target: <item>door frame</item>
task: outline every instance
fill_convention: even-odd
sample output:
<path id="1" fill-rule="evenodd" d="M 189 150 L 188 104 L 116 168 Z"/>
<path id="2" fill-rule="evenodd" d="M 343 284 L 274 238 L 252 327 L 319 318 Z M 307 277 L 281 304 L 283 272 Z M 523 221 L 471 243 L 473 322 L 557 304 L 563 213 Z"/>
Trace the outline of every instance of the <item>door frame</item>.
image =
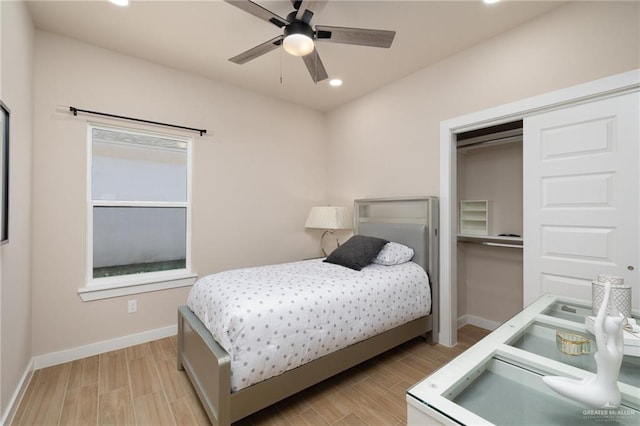
<path id="1" fill-rule="evenodd" d="M 518 120 L 543 112 L 593 100 L 617 95 L 626 92 L 640 89 L 640 68 L 630 71 L 510 103 L 443 121 L 440 125 L 440 296 L 440 326 L 438 342 L 447 346 L 457 345 L 457 326 L 458 322 L 457 303 L 457 251 L 456 242 L 458 214 L 457 209 L 457 154 L 454 134 Z M 526 259 L 526 238 L 524 248 L 524 259 Z"/>

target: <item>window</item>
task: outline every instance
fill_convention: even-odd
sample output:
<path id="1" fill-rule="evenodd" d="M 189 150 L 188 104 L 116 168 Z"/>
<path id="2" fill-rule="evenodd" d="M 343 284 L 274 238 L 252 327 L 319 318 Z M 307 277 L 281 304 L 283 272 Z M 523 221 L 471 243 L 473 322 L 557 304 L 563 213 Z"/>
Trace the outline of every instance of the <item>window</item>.
<path id="1" fill-rule="evenodd" d="M 79 290 L 83 301 L 192 284 L 194 276 L 190 271 L 190 189 L 191 139 L 95 125 L 89 125 L 88 244 L 87 287 Z M 104 289 L 104 295 L 82 295 Z"/>

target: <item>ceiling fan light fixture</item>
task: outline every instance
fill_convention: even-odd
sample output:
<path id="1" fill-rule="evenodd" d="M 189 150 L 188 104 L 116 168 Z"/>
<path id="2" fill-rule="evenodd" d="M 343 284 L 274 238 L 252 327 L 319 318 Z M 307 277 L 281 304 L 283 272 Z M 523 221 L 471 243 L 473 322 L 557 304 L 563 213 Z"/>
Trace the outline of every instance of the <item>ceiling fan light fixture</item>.
<path id="1" fill-rule="evenodd" d="M 277 49 L 282 52 L 281 46 L 289 55 L 301 57 L 302 61 L 306 67 L 313 82 L 317 83 L 325 80 L 329 77 L 315 45 L 315 40 L 353 45 L 387 48 L 391 47 L 396 31 L 319 25 L 314 25 L 315 31 L 311 26 L 312 19 L 318 11 L 317 7 L 321 7 L 327 0 L 291 0 L 295 10 L 289 13 L 285 19 L 251 0 L 224 0 L 230 4 L 249 14 L 278 27 L 283 33 L 244 52 L 229 59 L 229 61 L 238 64 L 243 64 L 267 53 Z"/>
<path id="2" fill-rule="evenodd" d="M 304 56 L 313 52 L 314 48 L 313 31 L 308 25 L 303 22 L 294 22 L 285 27 L 284 34 L 283 47 L 286 52 L 294 56 Z"/>

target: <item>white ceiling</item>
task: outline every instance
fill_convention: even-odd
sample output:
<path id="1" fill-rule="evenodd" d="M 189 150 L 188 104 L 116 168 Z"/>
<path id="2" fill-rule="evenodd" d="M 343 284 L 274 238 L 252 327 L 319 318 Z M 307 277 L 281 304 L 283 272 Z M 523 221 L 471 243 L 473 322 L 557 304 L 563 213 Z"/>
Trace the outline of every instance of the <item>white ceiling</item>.
<path id="1" fill-rule="evenodd" d="M 344 79 L 344 85 L 338 88 L 330 87 L 327 82 L 313 83 L 301 59 L 288 55 L 279 48 L 241 66 L 230 62 L 229 58 L 281 34 L 280 29 L 220 0 L 190 1 L 149 1 L 131 0 L 131 5 L 123 9 L 105 1 L 47 1 L 28 1 L 28 6 L 36 27 L 177 69 L 325 111 L 329 110 L 530 20 L 565 3 L 556 1 L 507 1 L 487 6 L 481 0 L 467 1 L 400 1 L 330 0 L 314 18 L 312 24 L 393 30 L 397 32 L 392 47 L 387 49 L 318 42 L 316 47 L 330 76 Z M 260 5 L 283 17 L 294 9 L 289 1 L 259 0 Z"/>

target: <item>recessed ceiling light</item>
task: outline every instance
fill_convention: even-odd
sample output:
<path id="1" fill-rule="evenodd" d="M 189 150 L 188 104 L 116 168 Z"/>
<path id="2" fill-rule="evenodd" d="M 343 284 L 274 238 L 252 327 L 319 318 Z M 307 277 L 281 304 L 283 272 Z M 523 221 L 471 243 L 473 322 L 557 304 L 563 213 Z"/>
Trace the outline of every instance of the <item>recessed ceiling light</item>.
<path id="1" fill-rule="evenodd" d="M 501 0 L 484 0 L 482 1 L 486 4 L 494 4 L 500 1 Z"/>
<path id="2" fill-rule="evenodd" d="M 129 0 L 108 0 L 112 3 L 118 6 L 124 7 L 129 5 Z"/>
<path id="3" fill-rule="evenodd" d="M 336 79 L 338 78 L 334 79 L 331 79 L 329 82 L 330 85 L 334 87 L 338 87 L 342 85 L 343 83 L 344 82 L 340 79 Z"/>

